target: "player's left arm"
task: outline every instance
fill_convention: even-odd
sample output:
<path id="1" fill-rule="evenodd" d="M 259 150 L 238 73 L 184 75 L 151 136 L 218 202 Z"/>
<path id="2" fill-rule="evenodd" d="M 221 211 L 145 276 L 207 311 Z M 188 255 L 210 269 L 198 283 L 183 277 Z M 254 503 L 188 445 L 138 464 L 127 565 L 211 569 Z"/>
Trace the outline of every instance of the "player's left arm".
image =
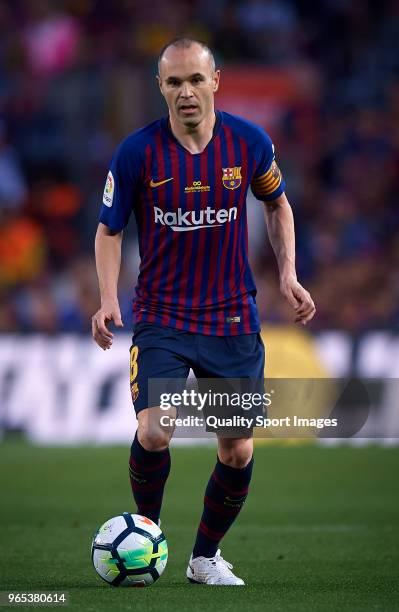
<path id="1" fill-rule="evenodd" d="M 291 207 L 284 192 L 274 199 L 264 202 L 264 212 L 270 241 L 277 260 L 279 270 L 280 282 L 280 289 L 283 295 L 294 308 L 296 313 L 295 322 L 299 322 L 305 325 L 312 319 L 316 311 L 314 303 L 310 294 L 297 280 L 295 262 L 295 234 L 293 214 Z"/>

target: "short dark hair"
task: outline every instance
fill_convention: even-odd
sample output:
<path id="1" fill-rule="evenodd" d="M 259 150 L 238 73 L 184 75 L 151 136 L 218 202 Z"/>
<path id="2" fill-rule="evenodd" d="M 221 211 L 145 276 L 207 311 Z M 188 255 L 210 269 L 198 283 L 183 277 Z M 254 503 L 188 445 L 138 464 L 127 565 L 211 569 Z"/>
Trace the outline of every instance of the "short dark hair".
<path id="1" fill-rule="evenodd" d="M 208 53 L 211 60 L 213 71 L 216 67 L 215 59 L 212 51 L 204 42 L 199 40 L 186 37 L 176 37 L 163 46 L 159 54 L 157 63 L 159 72 L 160 63 L 165 53 L 168 48 L 173 47 L 182 49 L 186 49 L 190 48 L 193 44 L 197 44 L 204 50 Z"/>

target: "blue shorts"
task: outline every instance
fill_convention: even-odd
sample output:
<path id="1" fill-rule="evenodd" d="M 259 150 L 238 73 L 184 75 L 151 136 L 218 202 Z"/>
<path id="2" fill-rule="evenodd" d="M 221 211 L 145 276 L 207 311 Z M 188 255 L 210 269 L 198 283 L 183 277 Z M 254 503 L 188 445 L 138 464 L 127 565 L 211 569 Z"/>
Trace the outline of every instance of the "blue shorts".
<path id="1" fill-rule="evenodd" d="M 135 326 L 130 353 L 130 383 L 132 399 L 136 414 L 148 407 L 160 405 L 149 398 L 148 379 L 178 379 L 174 391 L 180 392 L 181 381 L 186 381 L 191 367 L 197 379 L 250 379 L 263 382 L 264 374 L 265 351 L 263 342 L 259 333 L 231 336 L 211 336 L 183 331 L 150 323 L 140 322 Z"/>

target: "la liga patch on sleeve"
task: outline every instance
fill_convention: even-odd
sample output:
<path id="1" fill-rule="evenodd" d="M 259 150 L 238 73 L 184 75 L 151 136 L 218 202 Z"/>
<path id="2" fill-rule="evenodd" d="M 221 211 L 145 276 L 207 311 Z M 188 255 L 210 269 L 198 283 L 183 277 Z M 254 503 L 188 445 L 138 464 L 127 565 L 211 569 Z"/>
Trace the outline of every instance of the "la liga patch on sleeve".
<path id="1" fill-rule="evenodd" d="M 103 204 L 107 206 L 107 207 L 111 207 L 113 202 L 114 190 L 115 185 L 114 183 L 114 179 L 113 175 L 111 171 L 109 171 L 107 177 L 103 195 Z"/>

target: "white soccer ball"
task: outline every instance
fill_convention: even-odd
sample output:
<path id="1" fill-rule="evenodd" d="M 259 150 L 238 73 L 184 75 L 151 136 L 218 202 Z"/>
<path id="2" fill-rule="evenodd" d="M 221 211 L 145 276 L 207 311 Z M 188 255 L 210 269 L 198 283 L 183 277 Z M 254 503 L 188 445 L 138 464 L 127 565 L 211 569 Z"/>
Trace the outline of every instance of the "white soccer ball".
<path id="1" fill-rule="evenodd" d="M 144 516 L 125 512 L 121 515 L 114 517 L 105 522 L 97 531 L 92 542 L 92 559 L 94 567 L 101 578 L 111 585 L 116 586 L 143 587 L 149 586 L 155 582 L 163 572 L 167 563 L 168 551 L 166 539 L 161 529 L 152 521 Z"/>

